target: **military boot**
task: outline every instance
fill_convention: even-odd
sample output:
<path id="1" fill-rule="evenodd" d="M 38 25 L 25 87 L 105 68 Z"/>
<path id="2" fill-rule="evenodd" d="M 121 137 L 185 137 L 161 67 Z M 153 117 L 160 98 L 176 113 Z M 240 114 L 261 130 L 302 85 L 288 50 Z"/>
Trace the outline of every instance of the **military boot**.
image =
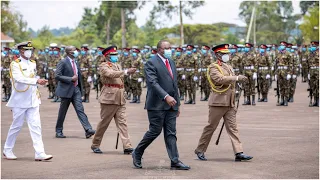
<path id="1" fill-rule="evenodd" d="M 180 100 L 184 100 L 184 93 L 181 93 L 180 98 Z"/>
<path id="2" fill-rule="evenodd" d="M 262 102 L 268 102 L 268 99 L 266 94 L 264 98 L 263 97 L 264 101 Z"/>
<path id="3" fill-rule="evenodd" d="M 140 103 L 140 96 L 138 96 L 137 99 L 136 103 Z"/>
<path id="4" fill-rule="evenodd" d="M 58 98 L 57 96 L 54 96 L 53 100 L 50 102 L 57 102 Z"/>
<path id="5" fill-rule="evenodd" d="M 319 100 L 316 96 L 314 99 L 314 104 L 313 102 L 312 106 L 315 107 L 319 106 Z"/>
<path id="6" fill-rule="evenodd" d="M 264 102 L 264 95 L 262 95 L 262 98 L 258 99 L 258 102 Z"/>
<path id="7" fill-rule="evenodd" d="M 255 106 L 256 105 L 255 100 L 255 95 L 252 95 L 252 105 Z"/>
<path id="8" fill-rule="evenodd" d="M 61 102 L 61 98 L 59 97 L 56 102 Z"/>
<path id="9" fill-rule="evenodd" d="M 196 104 L 195 99 L 196 94 L 194 93 L 192 96 L 192 104 Z"/>
<path id="10" fill-rule="evenodd" d="M 82 102 L 85 102 L 86 100 L 86 96 L 84 96 L 84 99 L 83 97 Z"/>
<path id="11" fill-rule="evenodd" d="M 206 101 L 206 96 L 202 98 L 201 97 L 200 101 Z"/>
<path id="12" fill-rule="evenodd" d="M 184 104 L 192 104 L 192 94 L 191 96 L 189 92 L 188 95 L 189 93 L 189 100 L 187 102 L 186 100 Z"/>
<path id="13" fill-rule="evenodd" d="M 284 98 L 284 104 L 282 105 L 287 106 L 288 106 L 288 99 L 286 98 Z"/>
<path id="14" fill-rule="evenodd" d="M 127 100 L 131 100 L 131 93 L 129 91 L 127 94 Z"/>
<path id="15" fill-rule="evenodd" d="M 132 101 L 129 102 L 131 103 L 137 103 L 137 97 L 135 96 L 134 95 Z"/>
<path id="16" fill-rule="evenodd" d="M 49 95 L 48 99 L 53 99 L 54 98 L 53 93 L 50 93 L 49 91 Z"/>
<path id="17" fill-rule="evenodd" d="M 6 94 L 2 99 L 2 102 L 7 102 L 8 100 L 7 101 L 8 98 Z"/>
<path id="18" fill-rule="evenodd" d="M 247 100 L 245 101 L 243 105 L 251 105 L 250 96 L 247 96 Z"/>
<path id="19" fill-rule="evenodd" d="M 85 103 L 89 103 L 89 95 L 85 95 L 86 99 L 85 97 Z"/>

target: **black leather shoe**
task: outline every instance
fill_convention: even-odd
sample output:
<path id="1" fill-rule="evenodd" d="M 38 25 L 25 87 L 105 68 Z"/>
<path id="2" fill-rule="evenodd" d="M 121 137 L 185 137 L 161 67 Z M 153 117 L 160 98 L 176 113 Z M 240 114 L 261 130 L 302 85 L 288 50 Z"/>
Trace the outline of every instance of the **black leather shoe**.
<path id="1" fill-rule="evenodd" d="M 66 136 L 63 136 L 65 135 L 61 132 L 57 132 L 56 134 L 56 138 L 66 138 Z"/>
<path id="2" fill-rule="evenodd" d="M 124 149 L 124 154 L 128 154 L 128 155 L 132 154 L 133 150 L 133 148 L 127 148 L 129 149 Z"/>
<path id="3" fill-rule="evenodd" d="M 191 99 L 187 101 L 183 104 L 192 104 L 192 100 Z"/>
<path id="4" fill-rule="evenodd" d="M 203 161 L 207 161 L 207 159 L 204 154 L 203 152 L 195 152 L 196 156 L 197 154 L 198 159 Z"/>
<path id="5" fill-rule="evenodd" d="M 266 98 L 265 97 L 263 102 L 268 102 L 268 99 Z"/>
<path id="6" fill-rule="evenodd" d="M 98 148 L 96 148 L 91 146 L 91 148 L 94 153 L 100 154 L 104 153 Z"/>
<path id="7" fill-rule="evenodd" d="M 206 101 L 206 97 L 202 98 L 201 97 L 200 101 Z"/>
<path id="8" fill-rule="evenodd" d="M 171 170 L 189 170 L 190 168 L 191 167 L 184 164 L 180 161 L 177 162 L 179 163 L 175 163 L 171 162 Z"/>
<path id="9" fill-rule="evenodd" d="M 253 157 L 246 155 L 242 152 L 241 153 L 237 153 L 235 156 L 235 161 L 244 161 L 252 159 Z"/>
<path id="10" fill-rule="evenodd" d="M 137 168 L 142 168 L 141 159 L 138 159 L 136 156 L 134 150 L 132 153 L 133 163 L 133 165 Z"/>
<path id="11" fill-rule="evenodd" d="M 56 102 L 61 102 L 61 98 L 58 98 Z"/>
<path id="12" fill-rule="evenodd" d="M 88 130 L 87 130 L 85 134 L 86 138 L 89 138 L 95 134 L 95 130 L 90 129 Z"/>

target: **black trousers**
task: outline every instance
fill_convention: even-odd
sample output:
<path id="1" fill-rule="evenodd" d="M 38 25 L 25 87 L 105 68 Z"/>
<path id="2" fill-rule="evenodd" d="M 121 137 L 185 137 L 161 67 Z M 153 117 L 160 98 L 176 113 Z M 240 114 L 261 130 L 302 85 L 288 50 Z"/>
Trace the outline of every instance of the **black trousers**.
<path id="1" fill-rule="evenodd" d="M 160 134 L 163 127 L 164 133 L 164 137 L 167 151 L 170 159 L 173 163 L 177 163 L 179 161 L 179 157 L 176 140 L 177 142 L 176 133 L 176 118 L 178 111 L 171 110 L 163 111 L 152 111 L 148 110 L 149 125 L 149 129 L 145 134 L 143 138 L 138 145 L 135 150 L 136 155 L 140 160 L 145 150 Z"/>
<path id="2" fill-rule="evenodd" d="M 61 101 L 58 116 L 56 127 L 56 132 L 62 132 L 63 128 L 63 125 L 65 118 L 67 112 L 70 104 L 70 101 L 73 105 L 75 110 L 80 121 L 80 122 L 85 130 L 86 131 L 90 129 L 92 129 L 92 127 L 89 122 L 88 119 L 87 115 L 84 112 L 84 108 L 82 102 L 82 98 L 81 92 L 78 86 L 75 89 L 73 96 L 70 98 L 61 98 Z"/>

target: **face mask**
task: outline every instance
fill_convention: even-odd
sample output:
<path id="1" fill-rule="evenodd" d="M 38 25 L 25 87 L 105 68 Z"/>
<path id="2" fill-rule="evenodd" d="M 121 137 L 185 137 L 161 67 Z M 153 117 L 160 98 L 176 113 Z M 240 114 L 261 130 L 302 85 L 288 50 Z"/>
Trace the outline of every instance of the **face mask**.
<path id="1" fill-rule="evenodd" d="M 189 50 L 188 50 L 185 52 L 189 55 L 191 55 L 192 52 Z"/>
<path id="2" fill-rule="evenodd" d="M 54 53 L 51 51 L 48 52 L 50 56 L 51 55 Z"/>
<path id="3" fill-rule="evenodd" d="M 267 51 L 270 51 L 270 48 L 267 48 Z"/>
<path id="4" fill-rule="evenodd" d="M 58 51 L 53 51 L 54 56 L 55 55 L 58 55 Z"/>
<path id="5" fill-rule="evenodd" d="M 61 48 L 61 51 L 64 51 L 64 48 Z"/>
<path id="6" fill-rule="evenodd" d="M 28 50 L 24 51 L 24 56 L 28 58 L 30 58 L 32 54 L 32 51 L 31 50 Z"/>
<path id="7" fill-rule="evenodd" d="M 286 47 L 284 45 L 280 45 L 279 48 L 280 52 L 282 50 L 285 50 Z"/>
<path id="8" fill-rule="evenodd" d="M 171 52 L 174 53 L 175 51 L 175 49 L 171 49 Z"/>
<path id="9" fill-rule="evenodd" d="M 171 58 L 172 54 L 172 51 L 169 49 L 165 49 L 164 52 L 164 56 L 167 58 Z"/>
<path id="10" fill-rule="evenodd" d="M 123 54 L 124 56 L 128 56 L 128 52 L 124 52 Z"/>
<path id="11" fill-rule="evenodd" d="M 91 54 L 95 54 L 95 51 L 93 50 L 92 49 Z"/>
<path id="12" fill-rule="evenodd" d="M 277 48 L 273 47 L 272 46 L 272 50 L 275 50 Z"/>
<path id="13" fill-rule="evenodd" d="M 81 55 L 85 55 L 87 53 L 85 51 L 81 51 Z"/>
<path id="14" fill-rule="evenodd" d="M 76 59 L 77 56 L 78 58 L 79 52 L 75 50 L 73 53 L 73 55 Z"/>
<path id="15" fill-rule="evenodd" d="M 145 54 L 146 53 L 150 51 L 148 49 L 144 49 Z"/>
<path id="16" fill-rule="evenodd" d="M 229 61 L 229 55 L 228 54 L 224 54 L 222 57 L 222 61 L 226 63 L 227 62 Z"/>
<path id="17" fill-rule="evenodd" d="M 48 53 L 50 51 L 47 49 L 45 49 L 45 52 Z"/>
<path id="18" fill-rule="evenodd" d="M 175 54 L 176 56 L 180 56 L 181 54 L 181 52 L 176 52 Z"/>
<path id="19" fill-rule="evenodd" d="M 290 48 L 286 48 L 286 51 L 290 52 L 291 49 Z"/>
<path id="20" fill-rule="evenodd" d="M 39 50 L 38 55 L 41 55 L 43 53 L 40 51 Z"/>
<path id="21" fill-rule="evenodd" d="M 102 55 L 102 51 L 98 51 L 98 55 Z"/>
<path id="22" fill-rule="evenodd" d="M 242 52 L 242 48 L 238 48 L 238 52 Z"/>
<path id="23" fill-rule="evenodd" d="M 306 48 L 302 48 L 302 51 L 305 52 L 306 50 Z"/>
<path id="24" fill-rule="evenodd" d="M 114 63 L 118 62 L 118 56 L 114 55 L 112 56 L 110 56 L 110 61 Z"/>
<path id="25" fill-rule="evenodd" d="M 201 50 L 202 52 L 202 54 L 207 54 L 207 50 L 203 49 Z"/>
<path id="26" fill-rule="evenodd" d="M 265 51 L 265 49 L 260 49 L 260 53 L 264 53 Z"/>
<path id="27" fill-rule="evenodd" d="M 3 54 L 6 55 L 8 54 L 7 51 L 3 51 Z"/>
<path id="28" fill-rule="evenodd" d="M 310 47 L 310 52 L 315 52 L 317 49 L 317 47 Z"/>
<path id="29" fill-rule="evenodd" d="M 196 49 L 194 47 L 193 52 L 196 52 Z"/>
<path id="30" fill-rule="evenodd" d="M 250 50 L 251 49 L 246 47 L 244 50 L 245 52 L 249 52 Z"/>
<path id="31" fill-rule="evenodd" d="M 150 56 L 151 58 L 155 56 L 155 54 L 151 54 Z"/>
<path id="32" fill-rule="evenodd" d="M 132 53 L 132 56 L 135 57 L 137 56 L 137 53 Z"/>
<path id="33" fill-rule="evenodd" d="M 294 49 L 291 49 L 291 52 L 294 53 L 295 52 Z"/>
<path id="34" fill-rule="evenodd" d="M 186 48 L 183 48 L 183 51 L 186 51 Z"/>

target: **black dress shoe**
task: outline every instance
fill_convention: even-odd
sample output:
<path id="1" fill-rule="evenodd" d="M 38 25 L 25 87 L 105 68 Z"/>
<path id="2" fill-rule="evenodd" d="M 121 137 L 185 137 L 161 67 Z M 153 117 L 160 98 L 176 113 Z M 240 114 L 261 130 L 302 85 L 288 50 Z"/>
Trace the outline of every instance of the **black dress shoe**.
<path id="1" fill-rule="evenodd" d="M 63 136 L 65 135 L 61 132 L 57 132 L 56 134 L 56 138 L 66 138 L 66 136 Z"/>
<path id="2" fill-rule="evenodd" d="M 134 151 L 133 151 L 132 155 L 133 161 L 133 165 L 137 168 L 142 168 L 141 159 L 137 158 Z"/>
<path id="3" fill-rule="evenodd" d="M 94 153 L 100 154 L 104 153 L 98 148 L 96 148 L 91 146 L 91 150 L 92 149 Z"/>
<path id="4" fill-rule="evenodd" d="M 171 170 L 189 170 L 190 168 L 191 167 L 184 164 L 180 161 L 179 161 L 176 163 L 171 162 Z"/>
<path id="5" fill-rule="evenodd" d="M 192 104 L 192 100 L 191 99 L 187 101 L 183 104 Z"/>
<path id="6" fill-rule="evenodd" d="M 91 129 L 87 130 L 85 134 L 86 138 L 90 138 L 91 136 L 95 134 L 95 130 L 94 130 Z"/>
<path id="7" fill-rule="evenodd" d="M 234 156 L 236 156 L 235 159 L 235 161 L 244 161 L 252 159 L 253 157 L 246 155 L 242 152 L 240 153 L 238 153 Z"/>
<path id="8" fill-rule="evenodd" d="M 128 154 L 128 155 L 132 154 L 133 150 L 133 148 L 127 148 L 129 149 L 124 149 L 124 154 Z"/>
<path id="9" fill-rule="evenodd" d="M 195 152 L 196 156 L 197 154 L 198 159 L 203 161 L 207 161 L 207 159 L 204 154 L 203 152 Z"/>

